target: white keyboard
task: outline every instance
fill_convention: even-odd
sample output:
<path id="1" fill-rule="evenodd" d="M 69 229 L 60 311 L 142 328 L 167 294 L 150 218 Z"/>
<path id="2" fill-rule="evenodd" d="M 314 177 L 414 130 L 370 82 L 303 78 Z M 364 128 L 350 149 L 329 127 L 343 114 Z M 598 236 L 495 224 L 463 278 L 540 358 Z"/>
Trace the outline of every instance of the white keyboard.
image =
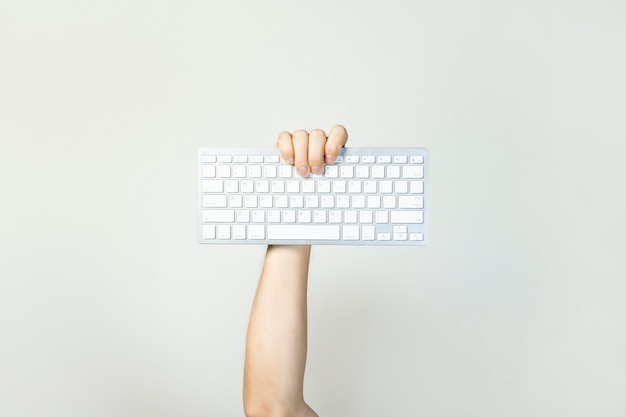
<path id="1" fill-rule="evenodd" d="M 428 150 L 424 148 L 343 148 L 334 165 L 326 165 L 323 174 L 303 178 L 296 174 L 294 167 L 283 162 L 276 147 L 264 148 L 200 148 L 198 157 L 198 239 L 200 243 L 213 244 L 321 244 L 344 245 L 425 245 L 428 239 Z"/>

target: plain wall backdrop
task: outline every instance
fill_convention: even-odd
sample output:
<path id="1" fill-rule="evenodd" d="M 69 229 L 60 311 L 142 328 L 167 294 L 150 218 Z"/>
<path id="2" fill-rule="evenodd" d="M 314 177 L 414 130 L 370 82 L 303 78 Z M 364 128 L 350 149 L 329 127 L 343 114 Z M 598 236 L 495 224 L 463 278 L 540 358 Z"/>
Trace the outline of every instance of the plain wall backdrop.
<path id="1" fill-rule="evenodd" d="M 430 244 L 419 248 L 315 247 L 312 254 L 306 398 L 321 416 L 614 417 L 626 415 L 626 76 L 626 2 L 616 0 L 548 1 L 192 1 L 20 1 L 0 0 L 0 415 L 34 417 L 242 416 L 241 387 L 247 321 L 263 258 L 264 247 L 205 247 L 196 242 L 196 149 L 205 146 L 272 146 L 280 131 L 346 125 L 352 146 L 426 146 L 431 154 Z"/>

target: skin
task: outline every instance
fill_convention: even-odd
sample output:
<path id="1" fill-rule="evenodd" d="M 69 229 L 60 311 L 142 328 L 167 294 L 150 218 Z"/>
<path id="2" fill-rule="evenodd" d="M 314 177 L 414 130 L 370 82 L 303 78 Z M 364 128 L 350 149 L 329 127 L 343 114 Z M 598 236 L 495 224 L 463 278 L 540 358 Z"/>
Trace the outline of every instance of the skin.
<path id="1" fill-rule="evenodd" d="M 311 245 L 268 245 L 265 261 L 251 313 L 247 335 L 244 371 L 244 410 L 247 417 L 319 417 L 306 403 L 303 396 L 303 386 L 307 349 L 307 292 L 308 274 Z M 323 173 L 324 163 L 331 164 L 335 161 L 340 149 L 345 145 L 348 136 L 344 126 L 337 125 L 330 130 L 328 136 L 324 131 L 317 129 L 311 131 L 299 130 L 292 133 L 282 132 L 276 141 L 283 160 L 290 164 L 294 164 L 301 177 Z"/>

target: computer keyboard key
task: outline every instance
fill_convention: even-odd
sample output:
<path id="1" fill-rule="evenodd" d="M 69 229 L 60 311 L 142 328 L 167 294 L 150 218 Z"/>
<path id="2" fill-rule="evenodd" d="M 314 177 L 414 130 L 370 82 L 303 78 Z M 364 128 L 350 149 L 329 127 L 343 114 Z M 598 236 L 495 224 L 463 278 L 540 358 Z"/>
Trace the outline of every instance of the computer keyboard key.
<path id="1" fill-rule="evenodd" d="M 381 197 L 382 196 L 378 195 L 367 196 L 367 208 L 378 209 L 376 208 L 381 208 Z"/>
<path id="2" fill-rule="evenodd" d="M 407 240 L 407 234 L 405 233 L 394 233 L 393 238 L 394 240 L 398 240 L 402 241 Z"/>
<path id="3" fill-rule="evenodd" d="M 335 206 L 335 197 L 331 195 L 323 195 L 325 196 L 321 196 L 321 207 L 326 208 L 334 208 Z"/>
<path id="4" fill-rule="evenodd" d="M 284 210 L 282 211 L 283 223 L 295 223 L 296 219 L 296 211 L 294 210 Z"/>
<path id="5" fill-rule="evenodd" d="M 406 223 L 408 224 L 423 223 L 423 211 L 407 210 L 405 211 L 391 211 L 390 214 L 392 223 Z"/>
<path id="6" fill-rule="evenodd" d="M 377 192 L 377 182 L 375 181 L 363 181 L 363 192 L 368 194 L 372 194 Z"/>
<path id="7" fill-rule="evenodd" d="M 332 182 L 332 189 L 333 193 L 342 193 L 342 194 L 346 192 L 346 181 L 342 180 L 336 180 Z"/>
<path id="8" fill-rule="evenodd" d="M 257 180 L 256 183 L 256 192 L 259 193 L 267 193 L 270 191 L 269 186 L 269 181 L 267 180 Z"/>
<path id="9" fill-rule="evenodd" d="M 423 196 L 398 196 L 398 208 L 406 208 L 410 209 L 415 208 L 423 208 Z"/>
<path id="10" fill-rule="evenodd" d="M 350 180 L 352 181 L 348 181 L 348 192 L 353 194 L 356 193 L 361 193 L 362 187 L 362 182 L 357 180 Z"/>
<path id="11" fill-rule="evenodd" d="M 375 214 L 375 222 L 378 223 L 383 224 L 387 224 L 389 221 L 389 212 L 387 211 L 376 211 Z"/>
<path id="12" fill-rule="evenodd" d="M 353 178 L 354 176 L 354 166 L 350 165 L 342 165 L 340 168 L 340 174 L 341 178 Z"/>
<path id="13" fill-rule="evenodd" d="M 228 180 L 224 181 L 224 191 L 230 193 L 237 193 L 239 190 L 239 182 L 236 180 Z"/>
<path id="14" fill-rule="evenodd" d="M 339 208 L 346 208 L 350 207 L 350 197 L 347 195 L 338 195 L 336 198 L 336 207 Z"/>
<path id="15" fill-rule="evenodd" d="M 311 211 L 307 210 L 300 210 L 297 212 L 298 218 L 298 223 L 310 223 L 311 221 Z"/>
<path id="16" fill-rule="evenodd" d="M 390 208 L 388 209 L 396 208 L 396 196 L 394 195 L 390 195 L 392 196 L 383 196 L 383 208 Z"/>
<path id="17" fill-rule="evenodd" d="M 259 207 L 264 208 L 272 208 L 273 206 L 273 199 L 272 195 L 260 195 L 259 198 Z"/>
<path id="18" fill-rule="evenodd" d="M 231 176 L 231 166 L 229 165 L 218 165 L 217 168 L 217 176 L 221 178 L 230 178 Z"/>
<path id="19" fill-rule="evenodd" d="M 400 166 L 394 165 L 391 165 L 387 166 L 387 173 L 386 177 L 395 179 L 400 178 Z"/>
<path id="20" fill-rule="evenodd" d="M 302 192 L 305 193 L 314 193 L 315 191 L 315 182 L 310 179 L 306 179 L 308 180 L 303 180 L 301 184 Z"/>
<path id="21" fill-rule="evenodd" d="M 263 177 L 268 178 L 275 178 L 277 175 L 277 166 L 275 165 L 264 165 L 263 168 Z"/>
<path id="22" fill-rule="evenodd" d="M 247 170 L 245 165 L 236 165 L 234 166 L 233 167 L 233 177 L 236 178 L 245 178 Z"/>
<path id="23" fill-rule="evenodd" d="M 228 196 L 228 207 L 233 208 L 239 208 L 243 207 L 243 199 L 242 195 L 232 195 Z"/>
<path id="24" fill-rule="evenodd" d="M 226 208 L 228 205 L 227 200 L 227 196 L 223 194 L 207 194 L 203 196 L 203 207 L 212 208 Z"/>
<path id="25" fill-rule="evenodd" d="M 217 238 L 227 240 L 231 238 L 230 225 L 217 225 Z"/>
<path id="26" fill-rule="evenodd" d="M 339 170 L 337 165 L 329 165 L 325 167 L 324 176 L 328 178 L 337 178 Z"/>
<path id="27" fill-rule="evenodd" d="M 203 177 L 206 178 L 214 178 L 216 175 L 216 169 L 215 165 L 205 165 L 202 167 L 203 171 Z"/>
<path id="28" fill-rule="evenodd" d="M 371 178 L 376 179 L 381 179 L 385 177 L 385 171 L 384 166 L 376 165 L 371 167 Z"/>
<path id="29" fill-rule="evenodd" d="M 280 223 L 281 219 L 280 212 L 280 210 L 268 210 L 267 213 L 267 219 L 268 223 Z"/>
<path id="30" fill-rule="evenodd" d="M 258 197 L 257 195 L 249 194 L 244 197 L 244 206 L 247 208 L 254 208 L 258 207 Z"/>
<path id="31" fill-rule="evenodd" d="M 293 177 L 293 166 L 289 165 L 280 165 L 279 167 L 278 176 L 282 178 L 289 178 Z"/>
<path id="32" fill-rule="evenodd" d="M 268 239 L 277 240 L 339 240 L 340 236 L 340 226 L 336 225 L 267 225 Z"/>
<path id="33" fill-rule="evenodd" d="M 359 222 L 363 224 L 368 224 L 373 222 L 373 212 L 369 210 L 363 210 L 359 211 Z"/>
<path id="34" fill-rule="evenodd" d="M 248 210 L 237 210 L 236 213 L 236 221 L 239 223 L 246 223 L 250 222 L 250 211 Z"/>
<path id="35" fill-rule="evenodd" d="M 371 241 L 375 239 L 375 226 L 363 226 L 361 227 L 362 235 L 362 239 L 366 241 Z"/>
<path id="36" fill-rule="evenodd" d="M 402 174 L 403 178 L 411 179 L 414 178 L 423 178 L 423 166 L 421 165 L 407 165 L 402 167 Z"/>
<path id="37" fill-rule="evenodd" d="M 369 166 L 365 165 L 357 165 L 356 168 L 355 172 L 356 174 L 356 178 L 365 179 L 365 178 L 369 178 Z"/>
<path id="38" fill-rule="evenodd" d="M 275 180 L 271 181 L 271 192 L 274 193 L 284 193 L 285 191 L 285 181 L 283 180 Z"/>
<path id="39" fill-rule="evenodd" d="M 240 183 L 240 192 L 243 193 L 252 193 L 254 189 L 254 181 L 252 180 L 241 180 Z"/>
<path id="40" fill-rule="evenodd" d="M 331 191 L 331 184 L 329 180 L 319 180 L 318 182 L 317 180 L 318 192 L 319 193 L 330 193 Z"/>
<path id="41" fill-rule="evenodd" d="M 305 206 L 308 208 L 318 208 L 319 206 L 319 196 L 315 195 L 307 195 L 305 198 Z"/>
<path id="42" fill-rule="evenodd" d="M 289 205 L 289 199 L 287 195 L 281 194 L 283 195 L 276 195 L 275 198 L 275 206 L 278 208 L 287 208 Z"/>
<path id="43" fill-rule="evenodd" d="M 248 168 L 248 174 L 250 178 L 261 178 L 262 176 L 262 166 L 260 165 L 250 165 Z"/>
<path id="44" fill-rule="evenodd" d="M 221 180 L 204 180 L 203 183 L 203 192 L 206 193 L 220 193 L 224 191 L 224 182 Z"/>
<path id="45" fill-rule="evenodd" d="M 304 196 L 300 195 L 292 195 L 290 199 L 290 207 L 295 208 L 303 208 L 304 206 Z"/>
<path id="46" fill-rule="evenodd" d="M 244 240 L 245 238 L 245 225 L 237 224 L 232 226 L 232 238 L 236 240 Z"/>
<path id="47" fill-rule="evenodd" d="M 358 214 L 356 210 L 346 210 L 344 213 L 344 222 L 347 223 L 357 223 L 358 221 Z"/>
<path id="48" fill-rule="evenodd" d="M 205 239 L 215 239 L 216 237 L 216 226 L 214 225 L 203 225 L 202 228 L 202 237 Z"/>
<path id="49" fill-rule="evenodd" d="M 203 216 L 202 221 L 208 223 L 233 223 L 235 220 L 235 210 L 227 210 L 229 209 L 224 210 L 220 209 L 221 210 L 203 210 L 202 214 Z"/>
<path id="50" fill-rule="evenodd" d="M 416 194 L 422 194 L 424 191 L 424 186 L 423 181 L 410 181 L 410 192 Z"/>
<path id="51" fill-rule="evenodd" d="M 300 181 L 296 180 L 288 180 L 286 184 L 287 188 L 287 193 L 299 193 L 300 191 Z"/>
<path id="52" fill-rule="evenodd" d="M 328 213 L 328 222 L 331 223 L 341 223 L 342 221 L 342 212 L 338 210 L 329 210 Z"/>
<path id="53" fill-rule="evenodd" d="M 386 181 L 380 181 L 379 184 L 379 192 L 385 194 L 389 194 L 393 192 L 393 183 L 394 182 L 385 180 Z"/>
<path id="54" fill-rule="evenodd" d="M 315 210 L 313 213 L 313 222 L 316 223 L 326 223 L 327 221 L 327 212 L 324 210 Z"/>
<path id="55" fill-rule="evenodd" d="M 360 236 L 360 227 L 358 226 L 354 226 L 344 225 L 342 228 L 342 235 L 344 240 L 359 240 Z"/>
<path id="56" fill-rule="evenodd" d="M 351 198 L 351 207 L 354 208 L 365 208 L 365 196 L 361 195 L 352 195 Z"/>
<path id="57" fill-rule="evenodd" d="M 253 210 L 252 213 L 252 222 L 255 223 L 264 223 L 265 221 L 265 210 Z"/>
<path id="58" fill-rule="evenodd" d="M 248 228 L 248 235 L 250 239 L 257 240 L 261 240 L 265 239 L 265 226 L 263 225 L 249 225 Z"/>
<path id="59" fill-rule="evenodd" d="M 404 194 L 408 193 L 408 185 L 407 181 L 401 180 L 399 180 L 394 182 L 394 192 L 397 194 Z"/>

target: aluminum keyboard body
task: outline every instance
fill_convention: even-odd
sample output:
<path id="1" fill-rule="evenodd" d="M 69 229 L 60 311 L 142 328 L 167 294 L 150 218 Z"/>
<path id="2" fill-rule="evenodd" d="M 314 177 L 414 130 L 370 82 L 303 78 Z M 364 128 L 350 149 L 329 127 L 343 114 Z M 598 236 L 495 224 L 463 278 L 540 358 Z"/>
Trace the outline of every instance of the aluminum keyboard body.
<path id="1" fill-rule="evenodd" d="M 323 174 L 302 178 L 295 173 L 294 167 L 283 162 L 277 148 L 200 148 L 198 154 L 198 242 L 208 244 L 311 244 L 350 245 L 425 245 L 428 240 L 428 174 L 429 156 L 427 148 L 343 148 L 336 162 L 326 166 Z"/>

